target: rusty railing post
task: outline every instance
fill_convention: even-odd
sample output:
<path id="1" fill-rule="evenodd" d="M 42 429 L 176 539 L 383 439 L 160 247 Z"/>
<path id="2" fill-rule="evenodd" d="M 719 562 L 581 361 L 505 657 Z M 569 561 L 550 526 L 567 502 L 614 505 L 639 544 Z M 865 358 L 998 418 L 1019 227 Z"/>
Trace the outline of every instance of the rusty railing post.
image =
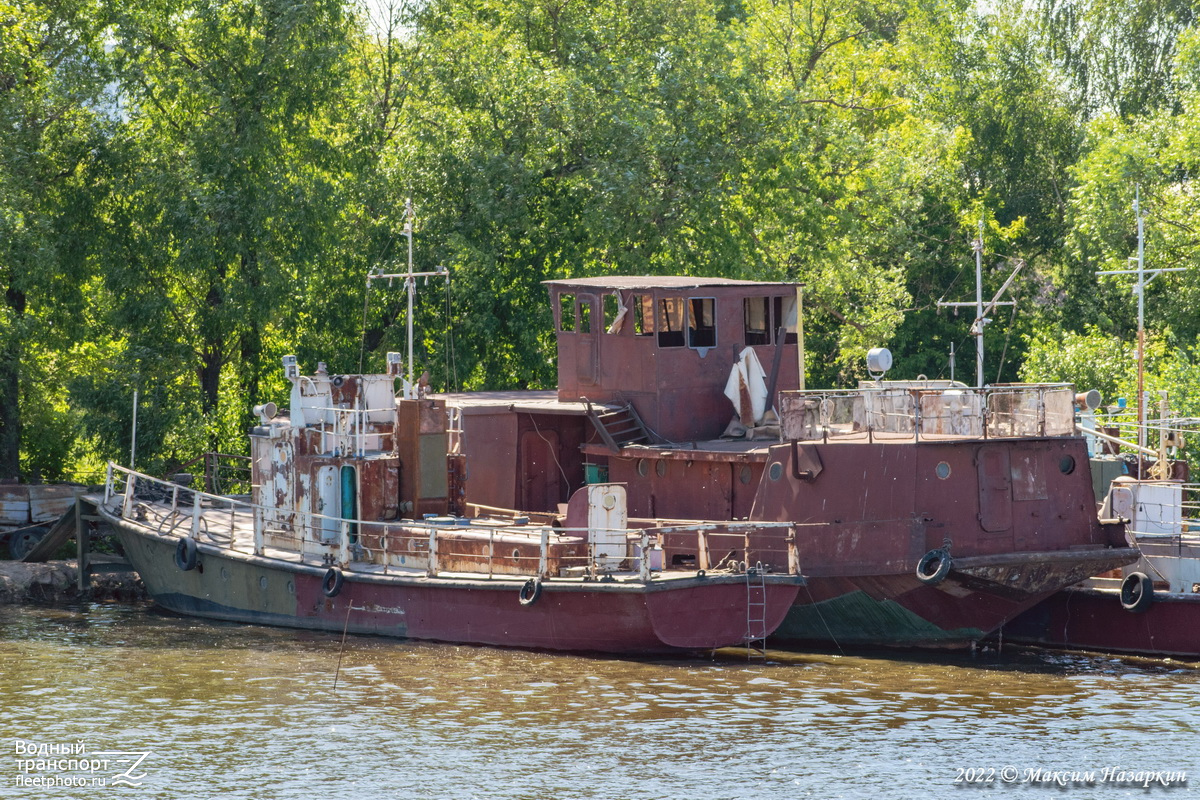
<path id="1" fill-rule="evenodd" d="M 438 530 L 436 526 L 431 526 L 429 533 L 429 555 L 427 569 L 427 575 L 431 577 L 436 577 L 438 573 Z"/>

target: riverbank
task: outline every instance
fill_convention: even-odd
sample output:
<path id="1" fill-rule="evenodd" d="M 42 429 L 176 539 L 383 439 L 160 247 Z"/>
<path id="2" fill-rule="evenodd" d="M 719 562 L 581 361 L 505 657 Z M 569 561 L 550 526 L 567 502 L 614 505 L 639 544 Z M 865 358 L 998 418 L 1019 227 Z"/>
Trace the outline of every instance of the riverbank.
<path id="1" fill-rule="evenodd" d="M 89 581 L 89 588 L 81 591 L 78 586 L 78 566 L 75 559 L 37 563 L 28 563 L 16 561 L 0 561 L 0 604 L 18 604 L 27 602 L 46 603 L 62 603 L 83 600 L 133 602 L 149 599 L 138 573 L 131 570 L 109 572 L 97 571 L 94 562 Z"/>

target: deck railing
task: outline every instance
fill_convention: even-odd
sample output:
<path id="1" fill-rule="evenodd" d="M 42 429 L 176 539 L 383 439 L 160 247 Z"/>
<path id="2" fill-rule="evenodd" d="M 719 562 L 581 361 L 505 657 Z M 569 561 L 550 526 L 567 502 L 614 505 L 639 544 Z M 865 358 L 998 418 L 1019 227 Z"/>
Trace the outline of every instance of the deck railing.
<path id="1" fill-rule="evenodd" d="M 336 518 L 314 513 L 293 512 L 298 525 L 272 527 L 273 510 L 242 499 L 199 491 L 108 463 L 104 503 L 123 518 L 140 522 L 161 534 L 179 536 L 254 555 L 270 555 L 268 549 L 318 558 L 352 570 L 355 563 L 380 565 L 386 575 L 393 569 L 422 570 L 430 576 L 471 574 L 489 578 L 503 574 L 552 577 L 556 574 L 602 579 L 611 573 L 636 573 L 643 581 L 662 571 L 743 571 L 757 563 L 775 572 L 800 575 L 795 524 L 778 522 L 642 521 L 624 532 L 625 554 L 613 556 L 611 542 L 593 541 L 594 530 L 561 528 L 521 518 L 475 521 L 471 526 L 453 518 L 387 521 Z M 694 553 L 693 561 L 680 565 L 669 563 L 664 554 L 683 550 Z M 337 531 L 334 537 L 319 538 L 321 530 Z M 714 560 L 712 553 L 729 553 L 735 556 Z M 318 538 L 304 536 L 296 530 L 318 533 Z"/>
<path id="2" fill-rule="evenodd" d="M 1110 489 L 1110 511 L 1116 516 L 1130 520 L 1127 531 L 1147 555 L 1200 555 L 1200 493 L 1200 485 L 1173 481 L 1134 481 L 1125 483 L 1115 482 Z"/>
<path id="3" fill-rule="evenodd" d="M 317 451 L 323 453 L 336 453 L 361 457 L 368 452 L 390 451 L 393 447 L 394 435 L 392 422 L 395 412 L 393 408 L 372 408 L 306 407 L 304 413 L 317 412 L 321 418 L 302 428 L 302 435 L 318 439 Z M 378 422 L 381 416 L 387 417 L 388 422 Z"/>
<path id="4" fill-rule="evenodd" d="M 882 437 L 887 439 L 956 436 L 983 438 L 1006 438 L 1074 435 L 1073 389 L 1066 384 L 1008 385 L 975 389 L 946 382 L 915 382 L 867 384 L 856 390 L 832 391 L 787 391 L 779 394 L 782 439 L 821 440 L 852 436 Z"/>

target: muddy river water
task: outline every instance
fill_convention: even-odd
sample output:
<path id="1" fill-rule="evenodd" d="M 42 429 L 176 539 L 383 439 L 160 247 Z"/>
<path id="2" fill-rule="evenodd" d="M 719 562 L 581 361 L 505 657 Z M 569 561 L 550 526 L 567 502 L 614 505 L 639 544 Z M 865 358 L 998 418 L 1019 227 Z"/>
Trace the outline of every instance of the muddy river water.
<path id="1" fill-rule="evenodd" d="M 682 660 L 625 660 L 353 637 L 304 633 L 180 618 L 142 607 L 97 604 L 68 608 L 0 607 L 0 797 L 255 798 L 606 798 L 903 798 L 1184 797 L 1200 791 L 1200 665 L 1168 660 L 1132 660 L 1096 655 L 1006 651 L 939 657 L 769 651 L 767 661 L 748 661 L 740 650 Z"/>

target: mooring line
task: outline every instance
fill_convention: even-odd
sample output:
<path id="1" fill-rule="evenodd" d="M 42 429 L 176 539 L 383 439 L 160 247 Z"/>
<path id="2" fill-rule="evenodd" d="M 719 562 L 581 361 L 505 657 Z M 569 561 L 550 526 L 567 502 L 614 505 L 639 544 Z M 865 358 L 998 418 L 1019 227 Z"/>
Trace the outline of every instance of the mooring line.
<path id="1" fill-rule="evenodd" d="M 332 691 L 336 692 L 341 663 L 344 652 L 344 647 L 347 636 L 350 612 L 354 609 L 352 601 L 347 604 L 346 617 L 341 642 L 339 648 L 339 653 L 337 665 L 335 672 L 335 678 Z M 365 606 L 358 610 L 365 610 Z"/>

